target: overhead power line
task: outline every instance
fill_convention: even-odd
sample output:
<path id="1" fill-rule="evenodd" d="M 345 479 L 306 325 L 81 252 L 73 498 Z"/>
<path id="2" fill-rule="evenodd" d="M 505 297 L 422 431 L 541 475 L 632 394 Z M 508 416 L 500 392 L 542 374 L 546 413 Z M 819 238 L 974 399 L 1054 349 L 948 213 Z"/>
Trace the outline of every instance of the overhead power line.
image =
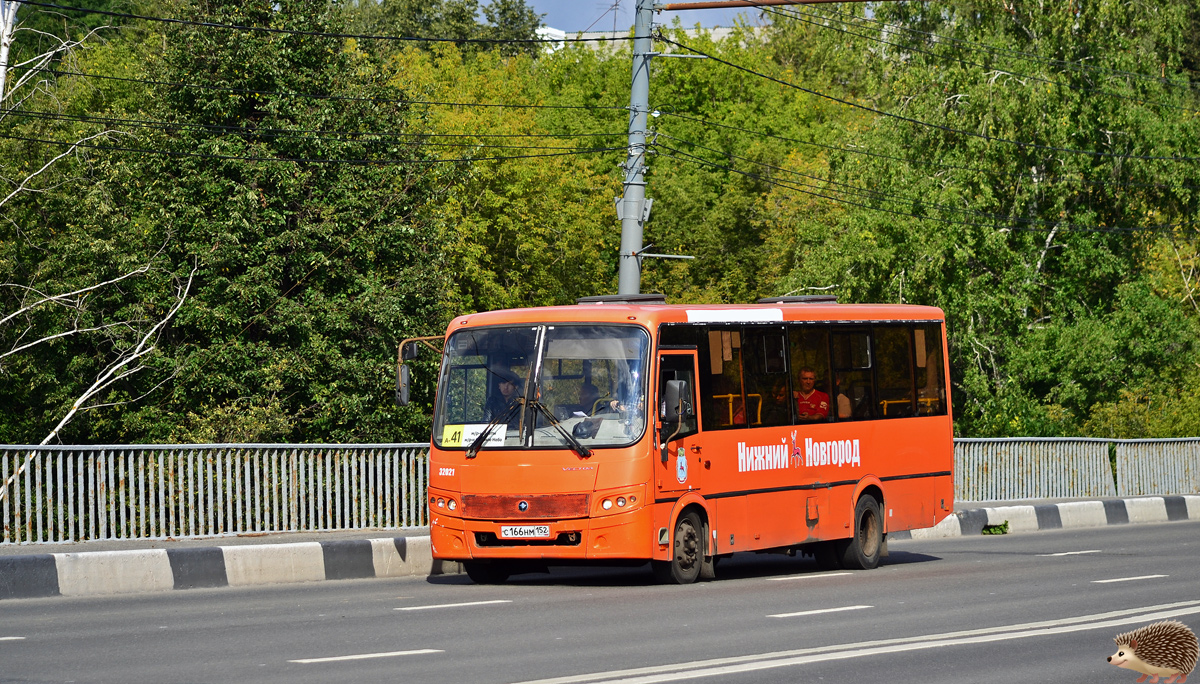
<path id="1" fill-rule="evenodd" d="M 60 69 L 45 69 L 44 72 L 56 76 L 70 76 L 160 86 L 278 97 L 291 97 L 303 99 L 362 102 L 384 104 L 472 107 L 489 108 L 626 111 L 629 107 L 614 105 L 558 105 L 443 101 L 354 96 L 235 88 L 205 84 L 175 82 L 150 79 L 141 79 L 72 71 Z"/>
<path id="2" fill-rule="evenodd" d="M 830 12 L 851 18 L 856 22 L 869 23 L 881 26 L 882 29 L 917 35 L 936 43 L 952 43 L 969 50 L 985 52 L 1000 56 L 1016 57 L 1040 62 L 1068 70 L 1100 75 L 1106 75 L 1124 78 L 1131 78 L 1178 87 L 1192 88 L 1195 84 L 1190 81 L 1176 81 L 1149 74 L 1112 69 L 1063 60 L 1048 58 L 1035 53 L 1009 48 L 1003 48 L 976 41 L 950 37 L 941 34 L 919 30 L 906 26 L 863 16 L 858 16 L 832 6 L 822 8 Z M 829 18 L 807 7 L 810 16 Z M 844 20 L 838 20 L 845 24 L 850 23 Z"/>
<path id="3" fill-rule="evenodd" d="M 344 164 L 366 166 L 386 166 L 494 161 L 579 155 L 621 150 L 625 147 L 580 148 L 558 152 L 501 156 L 449 158 L 410 158 L 406 159 L 390 158 L 373 159 L 369 158 L 353 159 L 248 156 L 175 151 L 114 145 L 103 145 L 88 143 L 29 137 L 0 133 L 0 138 L 24 142 L 30 142 L 68 147 L 78 147 L 106 151 L 129 152 L 180 157 L 262 162 L 280 162 L 326 164 Z"/>
<path id="4" fill-rule="evenodd" d="M 950 164 L 926 159 L 898 157 L 871 151 L 861 147 L 852 147 L 824 144 L 723 123 L 670 111 L 667 107 L 656 110 L 663 116 L 677 118 L 698 123 L 705 126 L 735 131 L 754 136 L 853 155 L 858 155 L 918 166 L 934 172 L 954 170 L 976 173 L 986 177 L 996 177 L 996 170 L 960 165 Z M 1049 184 L 1066 183 L 1108 187 L 1148 187 L 1166 189 L 1200 189 L 1200 185 L 1126 182 L 1109 180 L 1094 180 L 1080 177 L 1049 174 L 1037 177 L 1037 182 Z M 1011 179 L 1025 179 L 1033 177 L 1026 171 L 1007 174 Z M 926 177 L 933 178 L 938 176 L 928 175 Z"/>
<path id="5" fill-rule="evenodd" d="M 686 162 L 718 169 L 756 179 L 769 184 L 838 203 L 882 213 L 916 219 L 922 221 L 932 221 L 945 224 L 996 229 L 996 224 L 964 221 L 919 215 L 865 204 L 806 189 L 797 185 L 751 172 L 743 171 L 726 165 L 718 164 L 678 150 L 671 149 L 664 156 Z M 1070 232 L 1101 233 L 1162 232 L 1194 224 L 1194 222 L 1181 222 L 1143 227 L 1128 228 L 1122 227 L 1103 227 L 1066 229 Z M 1033 228 L 1017 226 L 1006 226 L 1002 229 L 1026 232 L 1048 232 L 1056 228 Z M 1193 229 L 1185 232 L 1192 233 L 1200 232 Z M 657 147 L 663 147 L 660 143 Z"/>
<path id="6" fill-rule="evenodd" d="M 585 38 L 541 39 L 501 39 L 392 36 L 325 32 L 252 26 L 161 17 L 70 6 L 53 3 L 38 2 L 34 0 L 12 0 L 25 5 L 58 10 L 180 25 L 231 30 L 330 38 L 408 42 L 458 43 L 481 44 L 547 44 L 619 41 L 633 40 L 631 36 L 612 36 Z"/>
<path id="7" fill-rule="evenodd" d="M 1074 91 L 1093 93 L 1116 99 L 1147 105 L 1151 105 L 1193 113 L 1200 113 L 1200 110 L 1172 103 L 1167 103 L 1114 92 L 1100 88 L 1074 84 L 1054 79 L 1023 73 L 1010 69 L 993 67 L 961 58 L 942 54 L 910 45 L 891 42 L 875 35 L 866 35 L 818 21 L 813 21 L 808 17 L 816 17 L 829 21 L 835 21 L 848 26 L 855 26 L 843 20 L 830 18 L 815 12 L 807 13 L 794 10 L 772 10 L 762 8 L 772 14 L 782 16 L 827 30 L 834 31 L 907 51 L 926 55 L 945 62 L 956 62 L 963 65 L 992 70 L 1017 79 L 1039 82 Z"/>
<path id="8" fill-rule="evenodd" d="M 198 130 L 260 138 L 295 138 L 318 141 L 352 142 L 413 141 L 428 146 L 451 147 L 477 147 L 519 149 L 577 149 L 562 147 L 500 145 L 475 142 L 445 143 L 437 139 L 499 138 L 504 139 L 516 138 L 593 137 L 620 137 L 624 132 L 571 134 L 500 134 L 492 133 L 468 134 L 410 133 L 385 131 L 353 130 L 294 129 L 206 124 L 194 122 L 175 122 L 107 117 L 99 117 L 13 109 L 0 109 L 0 116 L 11 116 L 49 121 L 60 121 L 101 124 L 107 126 L 124 126 L 163 131 Z"/>
<path id="9" fill-rule="evenodd" d="M 954 207 L 926 200 L 916 200 L 912 198 L 859 187 L 850 184 L 817 177 L 734 154 L 724 152 L 660 133 L 660 137 L 666 137 L 711 152 L 757 165 L 767 169 L 805 178 L 833 186 L 839 186 L 833 191 L 863 198 L 910 205 L 919 202 L 946 214 L 956 214 L 976 217 L 998 223 L 1030 225 L 1044 225 L 1061 230 L 1090 230 L 1089 226 L 1059 221 L 1026 218 L 1015 216 L 993 214 L 981 211 Z M 1155 224 L 1141 228 L 1141 230 L 1160 230 L 1183 224 Z M 797 181 L 789 181 L 803 187 L 824 191 L 825 187 Z M 687 154 L 659 142 L 658 146 L 680 154 Z"/>
<path id="10" fill-rule="evenodd" d="M 887 193 L 805 173 L 742 156 L 726 152 L 662 133 L 658 135 L 687 145 L 729 158 L 753 164 L 769 170 L 808 179 L 829 186 L 835 186 L 837 192 L 848 193 L 859 197 L 911 205 L 918 200 L 908 197 Z M 952 207 L 939 203 L 921 199 L 920 202 L 946 213 L 969 215 L 998 222 L 1028 224 L 1042 224 L 1051 223 L 1064 227 L 1075 227 L 1075 224 L 1063 224 L 1059 222 L 992 214 L 975 210 Z M 796 181 L 800 186 L 824 190 L 822 186 Z M 663 146 L 676 152 L 673 148 Z"/>
<path id="11" fill-rule="evenodd" d="M 1173 161 L 1200 161 L 1200 157 L 1181 157 L 1099 152 L 1066 148 L 1003 138 L 924 121 L 890 112 L 804 87 L 720 58 L 693 47 L 659 36 L 661 41 L 706 57 L 710 61 L 722 64 L 738 70 L 814 96 L 873 113 L 884 117 L 903 121 L 919 126 L 983 140 L 1013 145 L 1018 147 L 1064 153 L 1106 158 Z"/>

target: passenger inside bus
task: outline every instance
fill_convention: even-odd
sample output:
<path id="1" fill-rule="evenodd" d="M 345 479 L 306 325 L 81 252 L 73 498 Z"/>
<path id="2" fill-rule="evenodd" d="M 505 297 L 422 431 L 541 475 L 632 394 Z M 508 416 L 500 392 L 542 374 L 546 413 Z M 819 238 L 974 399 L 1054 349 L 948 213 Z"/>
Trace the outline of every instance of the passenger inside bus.
<path id="1" fill-rule="evenodd" d="M 761 424 L 767 426 L 790 425 L 792 421 L 791 407 L 788 398 L 788 388 L 786 380 L 781 380 L 774 385 L 768 397 L 763 403 L 761 414 L 762 419 Z"/>
<path id="2" fill-rule="evenodd" d="M 800 369 L 799 376 L 800 387 L 796 394 L 798 414 L 801 421 L 813 421 L 827 419 L 829 411 L 829 395 L 816 388 L 817 375 L 813 368 L 806 366 Z"/>
<path id="3" fill-rule="evenodd" d="M 848 419 L 852 417 L 851 401 L 846 392 L 848 391 L 844 373 L 836 373 L 837 413 L 838 418 L 843 419 Z"/>

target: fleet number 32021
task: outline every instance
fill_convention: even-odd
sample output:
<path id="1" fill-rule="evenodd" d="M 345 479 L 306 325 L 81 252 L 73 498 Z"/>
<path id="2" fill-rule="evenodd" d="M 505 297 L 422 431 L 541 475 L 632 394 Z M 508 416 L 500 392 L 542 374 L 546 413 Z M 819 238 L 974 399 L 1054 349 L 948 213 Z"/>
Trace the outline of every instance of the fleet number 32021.
<path id="1" fill-rule="evenodd" d="M 441 467 L 439 470 L 439 476 L 454 476 L 455 472 L 454 468 Z"/>

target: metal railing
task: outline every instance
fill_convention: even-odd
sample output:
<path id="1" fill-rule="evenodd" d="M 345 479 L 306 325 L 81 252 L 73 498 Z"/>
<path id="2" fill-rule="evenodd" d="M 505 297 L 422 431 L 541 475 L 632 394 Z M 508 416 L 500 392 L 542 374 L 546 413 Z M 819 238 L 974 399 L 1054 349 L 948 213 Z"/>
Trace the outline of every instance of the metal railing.
<path id="1" fill-rule="evenodd" d="M 425 496 L 429 470 L 427 444 L 322 445 L 230 444 L 222 445 L 0 446 L 0 544 L 112 539 L 145 539 L 271 532 L 419 527 L 429 524 Z M 1070 438 L 956 439 L 955 450 L 956 499 L 972 501 L 998 501 L 1037 498 L 1103 497 L 1200 493 L 1200 438 L 1165 440 L 1117 440 Z"/>
<path id="2" fill-rule="evenodd" d="M 1011 438 L 1007 439 L 955 439 L 955 498 L 971 501 L 992 501 L 1037 498 L 1087 497 L 1091 496 L 1112 497 L 1116 495 L 1107 440 L 1032 438 Z"/>
<path id="3" fill-rule="evenodd" d="M 331 444 L 226 444 L 222 445 L 0 446 L 0 522 L 4 528 L 0 543 L 59 542 L 110 539 L 145 539 L 269 532 L 418 527 L 427 524 L 428 444 L 335 445 Z"/>
<path id="4" fill-rule="evenodd" d="M 1134 440 L 1116 442 L 1116 471 L 1119 493 L 1124 496 L 1200 493 L 1200 438 L 1186 439 Z"/>
<path id="5" fill-rule="evenodd" d="M 955 439 L 955 467 L 956 499 L 972 501 L 996 501 L 1039 498 L 1071 498 L 1187 494 L 1200 493 L 1200 438 L 1131 440 L 1118 440 L 1091 438 L 996 438 L 996 439 Z"/>

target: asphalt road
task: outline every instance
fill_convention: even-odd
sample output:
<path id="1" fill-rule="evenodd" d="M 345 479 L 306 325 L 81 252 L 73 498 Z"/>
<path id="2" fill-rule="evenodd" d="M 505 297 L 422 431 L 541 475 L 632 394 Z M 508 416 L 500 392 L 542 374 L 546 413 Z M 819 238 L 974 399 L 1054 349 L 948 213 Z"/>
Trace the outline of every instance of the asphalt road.
<path id="1" fill-rule="evenodd" d="M 333 582 L 243 589 L 197 590 L 109 598 L 12 600 L 0 602 L 0 682 L 420 682 L 424 684 L 510 684 L 553 679 L 554 683 L 687 681 L 745 683 L 848 681 L 908 683 L 1134 682 L 1136 674 L 1106 664 L 1116 634 L 1173 616 L 1200 632 L 1200 521 L 1021 535 L 893 542 L 885 566 L 870 572 L 820 572 L 810 559 L 750 555 L 722 563 L 717 581 L 685 586 L 655 586 L 649 569 L 556 569 L 551 575 L 522 575 L 501 586 L 475 586 L 464 577 Z"/>

